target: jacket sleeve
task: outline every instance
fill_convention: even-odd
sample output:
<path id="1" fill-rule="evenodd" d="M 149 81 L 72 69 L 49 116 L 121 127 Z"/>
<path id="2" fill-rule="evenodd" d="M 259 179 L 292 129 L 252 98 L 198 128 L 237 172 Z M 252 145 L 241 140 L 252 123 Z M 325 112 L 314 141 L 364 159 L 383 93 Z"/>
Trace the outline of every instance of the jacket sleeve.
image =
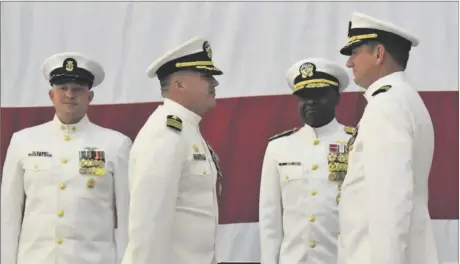
<path id="1" fill-rule="evenodd" d="M 280 247 L 283 236 L 282 223 L 282 209 L 280 183 L 276 161 L 273 157 L 274 147 L 269 143 L 265 153 L 263 162 L 260 188 L 259 209 L 260 243 L 261 241 L 261 264 L 278 264 L 279 262 Z"/>
<path id="2" fill-rule="evenodd" d="M 23 178 L 24 174 L 21 164 L 19 149 L 20 143 L 17 139 L 16 134 L 13 134 L 6 156 L 3 169 L 1 187 L 1 233 L 0 231 L 2 249 L 1 252 L 1 259 L 0 263 L 7 264 L 16 264 L 17 262 L 18 247 L 23 215 L 23 211 L 25 198 Z"/>
<path id="3" fill-rule="evenodd" d="M 368 120 L 362 125 L 363 145 L 363 160 L 365 177 L 365 186 L 367 195 L 369 218 L 370 263 L 375 264 L 403 264 L 408 263 L 406 252 L 408 245 L 408 241 L 411 211 L 413 207 L 414 192 L 413 155 L 413 132 L 410 126 L 410 121 L 403 110 L 390 105 L 375 104 L 369 107 L 368 117 L 372 117 L 372 120 Z"/>
<path id="4" fill-rule="evenodd" d="M 114 191 L 115 195 L 116 217 L 116 221 L 117 225 L 115 233 L 117 256 L 117 264 L 121 263 L 123 256 L 125 252 L 128 240 L 128 225 L 129 203 L 129 194 L 128 171 L 128 164 L 130 151 L 132 144 L 131 140 L 127 137 L 125 137 L 117 153 L 117 159 L 114 172 Z"/>
<path id="5" fill-rule="evenodd" d="M 123 264 L 158 264 L 171 263 L 169 252 L 171 252 L 171 232 L 174 216 L 179 182 L 181 178 L 185 157 L 180 132 L 169 130 L 139 138 L 134 144 L 130 159 L 129 170 L 130 176 L 130 192 L 129 233 L 129 241 Z"/>

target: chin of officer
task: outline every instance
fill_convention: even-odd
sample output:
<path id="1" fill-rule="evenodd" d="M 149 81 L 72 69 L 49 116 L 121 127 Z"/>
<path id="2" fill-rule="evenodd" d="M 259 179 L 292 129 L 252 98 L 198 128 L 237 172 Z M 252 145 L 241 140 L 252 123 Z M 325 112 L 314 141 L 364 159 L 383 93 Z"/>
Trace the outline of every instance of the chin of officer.
<path id="1" fill-rule="evenodd" d="M 219 181 L 221 174 L 217 156 L 208 143 L 202 137 L 199 126 L 201 116 L 215 106 L 215 89 L 219 82 L 212 76 L 222 74 L 222 71 L 215 67 L 212 61 L 212 52 L 209 42 L 200 37 L 194 37 L 155 61 L 148 69 L 149 78 L 158 77 L 164 101 L 151 115 L 140 131 L 133 145 L 130 160 L 131 209 L 130 214 L 130 239 L 123 264 L 162 264 L 166 263 L 215 264 L 215 243 L 218 220 L 217 196 L 220 191 Z"/>
<path id="2" fill-rule="evenodd" d="M 8 150 L 3 170 L 1 190 L 1 242 L 2 246 L 1 263 L 16 264 L 30 263 L 37 264 L 111 264 L 120 263 L 127 243 L 127 221 L 129 200 L 127 175 L 129 152 L 132 140 L 118 132 L 101 127 L 91 122 L 86 115 L 87 108 L 93 97 L 92 88 L 100 84 L 104 78 L 104 71 L 99 64 L 78 53 L 67 52 L 54 55 L 45 60 L 42 68 L 44 76 L 51 84 L 49 95 L 56 112 L 53 120 L 40 125 L 24 129 L 13 134 Z"/>
<path id="3" fill-rule="evenodd" d="M 300 114 L 305 123 L 301 128 L 294 128 L 272 137 L 269 141 L 263 161 L 260 190 L 259 211 L 259 218 L 262 262 L 267 264 L 294 263 L 328 264 L 337 262 L 337 238 L 339 234 L 337 206 L 340 200 L 340 189 L 347 170 L 348 152 L 346 144 L 354 128 L 342 125 L 335 119 L 335 108 L 339 102 L 340 94 L 348 85 L 349 81 L 345 68 L 332 61 L 320 58 L 310 58 L 297 61 L 286 73 L 288 83 L 299 103 Z"/>
<path id="4" fill-rule="evenodd" d="M 359 124 L 358 130 L 353 136 L 349 144 L 351 149 L 348 174 L 343 185 L 340 207 L 340 222 L 341 234 L 339 244 L 339 264 L 371 263 L 376 264 L 438 264 L 437 250 L 433 235 L 428 207 L 428 179 L 433 156 L 434 144 L 434 135 L 432 122 L 428 111 L 416 89 L 409 84 L 404 72 L 408 61 L 411 48 L 417 46 L 419 41 L 411 33 L 392 24 L 360 13 L 354 13 L 349 24 L 348 43 L 339 51 L 348 57 L 347 66 L 353 69 L 356 83 L 367 90 L 364 95 L 368 103 Z"/>

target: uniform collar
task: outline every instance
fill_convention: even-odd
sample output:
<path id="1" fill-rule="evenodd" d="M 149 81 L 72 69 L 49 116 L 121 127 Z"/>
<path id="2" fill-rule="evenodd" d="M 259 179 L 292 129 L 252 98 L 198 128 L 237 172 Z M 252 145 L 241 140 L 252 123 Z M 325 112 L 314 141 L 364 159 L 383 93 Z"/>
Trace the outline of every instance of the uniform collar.
<path id="1" fill-rule="evenodd" d="M 404 72 L 400 71 L 396 72 L 394 72 L 379 79 L 369 86 L 369 87 L 364 94 L 364 96 L 368 102 L 372 99 L 372 95 L 376 90 L 385 85 L 389 85 L 390 84 L 396 80 L 400 80 L 404 78 Z"/>
<path id="2" fill-rule="evenodd" d="M 198 126 L 202 118 L 198 115 L 180 104 L 170 99 L 166 98 L 165 97 L 163 105 L 167 109 L 168 113 L 173 114 L 178 116 L 179 118 L 184 119 L 196 126 Z"/>
<path id="3" fill-rule="evenodd" d="M 82 132 L 89 123 L 89 120 L 86 114 L 79 122 L 78 122 L 74 124 L 65 124 L 61 122 L 57 116 L 58 115 L 55 115 L 53 121 L 56 127 L 62 134 L 67 135 L 72 135 L 77 133 Z"/>
<path id="4" fill-rule="evenodd" d="M 331 122 L 321 127 L 315 128 L 309 126 L 309 125 L 306 124 L 303 126 L 310 130 L 312 130 L 315 135 L 319 138 L 320 137 L 327 136 L 336 132 L 337 132 L 339 124 L 336 119 L 335 117 Z"/>

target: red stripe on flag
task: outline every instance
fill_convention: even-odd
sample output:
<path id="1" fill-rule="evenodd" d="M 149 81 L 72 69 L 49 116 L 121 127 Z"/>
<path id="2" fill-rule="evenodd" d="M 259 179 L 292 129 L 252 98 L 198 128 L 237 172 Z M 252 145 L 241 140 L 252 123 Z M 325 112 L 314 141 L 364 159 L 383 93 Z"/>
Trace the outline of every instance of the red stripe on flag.
<path id="1" fill-rule="evenodd" d="M 213 147 L 219 156 L 223 173 L 223 192 L 220 202 L 220 223 L 258 222 L 258 201 L 261 165 L 268 138 L 273 135 L 301 124 L 295 99 L 289 95 L 267 96 L 220 99 L 215 109 L 204 118 L 202 125 L 203 134 Z M 431 114 L 435 129 L 436 140 L 435 154 L 430 178 L 429 205 L 432 219 L 458 219 L 458 182 L 459 178 L 458 151 L 458 91 L 452 92 L 444 91 L 442 92 L 420 92 Z M 143 103 L 141 104 L 99 105 L 90 107 L 89 116 L 92 121 L 106 127 L 114 129 L 134 138 L 152 111 L 157 107 L 159 103 Z M 53 116 L 53 109 L 48 107 L 36 108 L 1 108 L 1 165 L 12 133 L 20 129 L 50 120 Z M 344 93 L 336 116 L 340 122 L 347 125 L 356 125 L 362 114 L 365 100 L 360 93 Z"/>

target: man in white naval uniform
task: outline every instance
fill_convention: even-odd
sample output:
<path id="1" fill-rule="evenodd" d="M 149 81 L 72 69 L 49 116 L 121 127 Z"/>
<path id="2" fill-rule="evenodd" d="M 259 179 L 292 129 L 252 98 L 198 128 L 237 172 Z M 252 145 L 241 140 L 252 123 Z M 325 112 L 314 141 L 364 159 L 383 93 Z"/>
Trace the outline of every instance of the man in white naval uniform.
<path id="1" fill-rule="evenodd" d="M 36 126 L 24 129 L 13 134 L 7 153 L 3 171 L 1 190 L 1 264 L 120 264 L 127 242 L 127 221 L 129 201 L 128 178 L 128 159 L 131 141 L 128 137 L 118 132 L 98 126 L 90 121 L 86 114 L 89 105 L 94 95 L 91 89 L 102 82 L 105 75 L 103 69 L 98 63 L 79 53 L 67 52 L 53 55 L 44 62 L 42 69 L 44 75 L 51 85 L 49 96 L 55 108 L 55 115 L 52 121 Z"/>
<path id="2" fill-rule="evenodd" d="M 339 191 L 347 168 L 347 152 L 346 143 L 351 136 L 352 128 L 341 125 L 335 118 L 335 109 L 339 102 L 340 94 L 348 85 L 349 81 L 345 68 L 329 60 L 318 58 L 303 59 L 291 66 L 286 75 L 288 83 L 299 103 L 300 114 L 305 124 L 302 128 L 295 128 L 270 138 L 264 157 L 261 179 L 260 193 L 259 216 L 262 264 L 326 264 L 335 263 L 337 258 L 338 214 Z"/>
<path id="3" fill-rule="evenodd" d="M 339 239 L 339 264 L 438 264 L 437 250 L 433 234 L 428 207 L 428 179 L 433 157 L 434 141 L 433 125 L 428 111 L 416 89 L 407 82 L 404 72 L 408 61 L 410 49 L 418 45 L 418 40 L 408 32 L 394 25 L 360 13 L 353 13 L 348 32 L 349 42 L 339 51 L 344 55 L 350 56 L 346 65 L 353 70 L 356 84 L 366 89 L 364 96 L 368 103 L 358 126 L 357 132 L 349 143 L 351 148 L 347 175 L 343 185 L 342 198 L 339 209 L 341 235 Z"/>
<path id="4" fill-rule="evenodd" d="M 217 157 L 201 135 L 199 124 L 203 115 L 215 106 L 215 87 L 219 84 L 213 75 L 219 75 L 223 72 L 215 67 L 212 61 L 212 52 L 209 42 L 200 37 L 194 37 L 152 63 L 147 71 L 150 78 L 157 76 L 160 82 L 164 102 L 151 115 L 140 131 L 133 145 L 130 158 L 129 173 L 131 200 L 129 219 L 129 241 L 123 264 L 217 264 L 215 253 L 216 234 L 218 222 L 218 211 L 216 182 L 220 173 Z"/>

